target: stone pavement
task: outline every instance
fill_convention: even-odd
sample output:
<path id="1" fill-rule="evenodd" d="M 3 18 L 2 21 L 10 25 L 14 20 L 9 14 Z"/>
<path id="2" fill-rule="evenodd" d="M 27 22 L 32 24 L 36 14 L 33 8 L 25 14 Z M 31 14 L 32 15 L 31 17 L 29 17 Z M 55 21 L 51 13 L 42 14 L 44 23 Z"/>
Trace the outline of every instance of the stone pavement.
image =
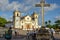
<path id="1" fill-rule="evenodd" d="M 17 36 L 16 38 L 16 36 L 11 39 L 12 40 L 27 40 L 27 36 L 24 36 L 20 35 L 22 36 Z M 60 34 L 54 34 L 54 39 L 52 40 L 60 40 Z M 1 38 L 0 39 L 1 40 L 5 40 L 7 39 Z M 28 38 L 28 40 L 29 40 L 29 39 Z"/>
<path id="2" fill-rule="evenodd" d="M 15 37 L 10 40 L 27 40 L 26 36 L 21 37 L 23 36 L 21 36 L 17 36 L 19 37 Z M 0 38 L 0 40 L 7 40 L 4 38 Z M 60 37 L 59 39 L 57 38 L 53 39 L 56 40 L 60 40 Z"/>
<path id="3" fill-rule="evenodd" d="M 60 40 L 60 34 L 54 34 L 54 39 L 56 40 Z"/>
<path id="4" fill-rule="evenodd" d="M 13 40 L 26 40 L 26 38 L 22 38 L 16 39 L 18 38 L 14 39 L 10 39 Z M 7 39 L 1 38 L 0 39 L 1 40 L 5 40 Z"/>
<path id="5" fill-rule="evenodd" d="M 11 39 L 12 40 L 27 40 L 26 37 L 27 36 L 16 36 Z M 7 40 L 4 38 L 0 38 L 0 40 Z"/>

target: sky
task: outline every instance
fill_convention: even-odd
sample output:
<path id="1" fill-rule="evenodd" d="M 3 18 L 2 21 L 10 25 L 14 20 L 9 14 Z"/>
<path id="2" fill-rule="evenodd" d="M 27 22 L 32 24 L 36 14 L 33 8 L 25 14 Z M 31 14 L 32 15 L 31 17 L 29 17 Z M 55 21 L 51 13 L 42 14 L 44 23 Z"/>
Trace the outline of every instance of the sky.
<path id="1" fill-rule="evenodd" d="M 39 19 L 38 19 L 40 26 L 41 24 L 41 7 L 35 7 L 35 4 L 39 4 L 40 2 L 40 0 L 0 0 L 0 16 L 6 18 L 8 20 L 12 20 L 13 18 L 13 13 L 15 9 L 16 11 L 16 9 L 20 11 L 22 16 L 29 15 L 30 15 L 34 12 L 35 12 L 39 15 Z M 60 0 L 45 0 L 46 2 L 46 4 L 50 4 L 50 7 L 44 7 L 44 20 L 46 21 L 51 20 L 52 22 L 53 23 L 55 23 L 53 22 L 57 20 L 60 19 Z"/>

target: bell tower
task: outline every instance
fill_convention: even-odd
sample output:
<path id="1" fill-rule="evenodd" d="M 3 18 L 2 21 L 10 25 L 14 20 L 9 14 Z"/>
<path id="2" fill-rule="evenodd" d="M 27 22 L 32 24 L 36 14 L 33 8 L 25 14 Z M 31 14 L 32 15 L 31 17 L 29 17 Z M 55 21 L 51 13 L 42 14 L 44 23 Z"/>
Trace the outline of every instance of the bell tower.
<path id="1" fill-rule="evenodd" d="M 21 13 L 17 10 L 15 10 L 13 14 L 13 24 L 14 28 L 20 28 L 20 15 Z"/>
<path id="2" fill-rule="evenodd" d="M 37 29 L 38 21 L 38 14 L 35 12 L 33 12 L 33 15 L 36 27 Z"/>

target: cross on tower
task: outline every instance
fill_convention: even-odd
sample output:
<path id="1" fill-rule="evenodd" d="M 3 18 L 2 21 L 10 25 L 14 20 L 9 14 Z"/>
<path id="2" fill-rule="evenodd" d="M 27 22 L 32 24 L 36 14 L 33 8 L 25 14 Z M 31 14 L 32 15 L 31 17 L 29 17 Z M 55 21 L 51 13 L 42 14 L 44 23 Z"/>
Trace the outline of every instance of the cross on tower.
<path id="1" fill-rule="evenodd" d="M 42 26 L 44 26 L 44 7 L 50 7 L 50 4 L 46 4 L 45 1 L 46 0 L 41 0 L 40 3 L 41 4 L 37 4 L 34 6 L 39 7 L 43 8 L 42 9 Z"/>

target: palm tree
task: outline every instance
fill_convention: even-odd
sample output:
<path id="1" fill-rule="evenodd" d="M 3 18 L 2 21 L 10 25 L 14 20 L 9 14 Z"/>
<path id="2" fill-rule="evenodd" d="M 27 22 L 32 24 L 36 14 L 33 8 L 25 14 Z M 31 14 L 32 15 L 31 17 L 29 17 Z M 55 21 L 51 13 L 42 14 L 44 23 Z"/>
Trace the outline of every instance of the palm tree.
<path id="1" fill-rule="evenodd" d="M 52 21 L 48 20 L 48 25 L 46 25 L 50 28 L 52 28 L 51 22 Z"/>
<path id="2" fill-rule="evenodd" d="M 47 28 L 47 22 L 46 20 L 45 25 Z"/>
<path id="3" fill-rule="evenodd" d="M 47 26 L 47 21 L 45 23 Z"/>
<path id="4" fill-rule="evenodd" d="M 50 24 L 51 22 L 49 19 L 48 23 Z"/>

